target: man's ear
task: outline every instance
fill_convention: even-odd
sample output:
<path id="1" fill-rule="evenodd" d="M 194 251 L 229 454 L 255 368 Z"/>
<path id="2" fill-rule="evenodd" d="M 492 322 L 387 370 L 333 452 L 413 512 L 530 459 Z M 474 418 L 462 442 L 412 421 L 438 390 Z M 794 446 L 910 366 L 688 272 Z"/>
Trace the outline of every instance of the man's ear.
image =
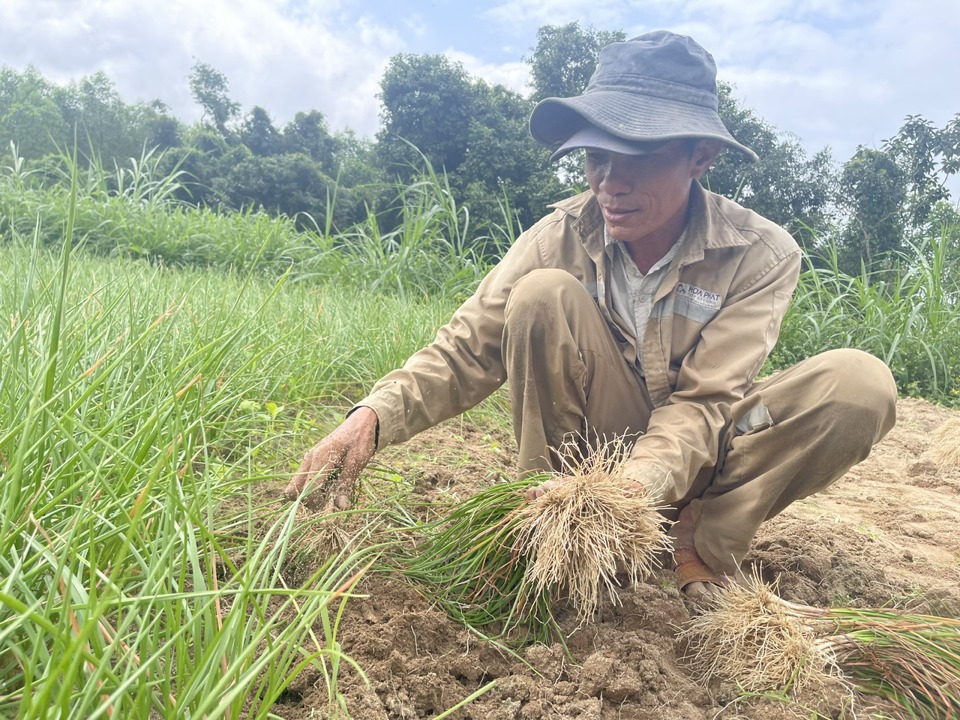
<path id="1" fill-rule="evenodd" d="M 693 167 L 694 178 L 699 178 L 704 175 L 715 160 L 724 147 L 721 141 L 713 139 L 700 139 L 695 146 L 691 156 Z"/>

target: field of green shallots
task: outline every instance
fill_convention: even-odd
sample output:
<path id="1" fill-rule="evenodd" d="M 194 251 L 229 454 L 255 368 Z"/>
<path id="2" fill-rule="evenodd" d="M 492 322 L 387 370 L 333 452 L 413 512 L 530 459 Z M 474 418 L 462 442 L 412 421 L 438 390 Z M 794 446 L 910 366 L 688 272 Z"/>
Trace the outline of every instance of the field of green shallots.
<path id="1" fill-rule="evenodd" d="M 278 496 L 302 454 L 372 382 L 428 340 L 482 273 L 483 263 L 464 246 L 466 216 L 435 175 L 399 192 L 404 222 L 388 233 L 373 220 L 346 233 L 304 232 L 288 220 L 181 208 L 167 200 L 177 177 L 156 178 L 141 164 L 107 173 L 62 163 L 66 183 L 44 185 L 14 161 L 0 175 L 0 717 L 158 717 L 555 718 L 897 717 L 894 706 L 840 689 L 791 696 L 789 688 L 761 691 L 722 681 L 701 684 L 676 632 L 697 612 L 672 588 L 670 573 L 658 570 L 603 601 L 589 621 L 557 598 L 554 641 L 518 646 L 489 626 L 469 629 L 397 567 L 411 547 L 405 532 L 503 481 L 512 467 L 512 441 L 500 397 L 383 455 L 363 479 L 356 512 L 333 520 Z M 932 438 L 955 414 L 923 400 L 903 401 L 900 425 L 872 458 L 829 491 L 769 523 L 748 562 L 779 578 L 783 597 L 813 606 L 884 606 L 922 613 L 956 613 L 960 606 L 957 524 L 960 519 L 960 473 L 934 456 Z M 905 391 L 945 402 L 956 401 L 960 352 L 956 276 L 945 262 L 947 248 L 937 242 L 884 288 L 823 269 L 806 273 L 774 363 L 838 345 L 859 345 L 887 359 Z M 334 522 L 341 543 L 322 542 Z"/>

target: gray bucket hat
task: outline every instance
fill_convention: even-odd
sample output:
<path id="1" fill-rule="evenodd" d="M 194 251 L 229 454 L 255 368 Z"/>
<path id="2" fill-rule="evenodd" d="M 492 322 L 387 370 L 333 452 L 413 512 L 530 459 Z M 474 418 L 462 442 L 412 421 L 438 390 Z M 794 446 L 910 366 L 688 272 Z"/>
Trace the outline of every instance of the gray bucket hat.
<path id="1" fill-rule="evenodd" d="M 539 143 L 555 149 L 552 161 L 579 147 L 597 147 L 577 143 L 574 134 L 590 125 L 631 143 L 651 143 L 683 138 L 714 138 L 743 153 L 751 162 L 758 158 L 752 150 L 736 141 L 719 117 L 715 62 L 710 54 L 691 38 L 666 31 L 653 31 L 623 42 L 612 43 L 601 50 L 598 66 L 582 95 L 569 98 L 545 98 L 535 107 L 529 121 L 531 134 Z"/>

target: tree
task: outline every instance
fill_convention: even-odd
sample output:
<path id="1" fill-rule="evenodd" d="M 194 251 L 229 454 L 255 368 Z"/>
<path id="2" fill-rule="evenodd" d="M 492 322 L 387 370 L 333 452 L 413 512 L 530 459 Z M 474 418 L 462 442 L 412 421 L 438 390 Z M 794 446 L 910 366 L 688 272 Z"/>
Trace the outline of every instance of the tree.
<path id="1" fill-rule="evenodd" d="M 463 66 L 442 55 L 422 55 L 400 54 L 391 58 L 380 84 L 382 89 L 378 97 L 382 103 L 381 128 L 377 135 L 379 156 L 388 170 L 404 179 L 409 179 L 419 164 L 417 153 L 408 144 L 415 146 L 438 169 L 455 170 L 465 158 L 471 121 L 475 115 L 476 92 Z"/>
<path id="2" fill-rule="evenodd" d="M 896 135 L 884 144 L 884 150 L 892 156 L 905 173 L 908 185 L 906 214 L 910 226 L 917 229 L 922 228 L 931 212 L 938 202 L 949 198 L 949 192 L 946 187 L 947 178 L 960 171 L 960 114 L 956 114 L 948 124 L 941 129 L 936 128 L 932 122 L 920 116 L 909 116 Z"/>
<path id="3" fill-rule="evenodd" d="M 843 168 L 839 183 L 840 205 L 846 210 L 848 218 L 840 237 L 839 258 L 842 269 L 851 274 L 859 274 L 862 265 L 872 272 L 882 269 L 891 255 L 903 249 L 904 229 L 903 223 L 904 207 L 907 196 L 907 176 L 890 153 L 861 146 Z"/>
<path id="4" fill-rule="evenodd" d="M 121 161 L 131 157 L 139 156 L 144 138 L 134 137 L 131 132 L 131 121 L 128 108 L 121 98 L 110 78 L 102 71 L 73 83 L 58 94 L 63 116 L 69 126 L 76 128 L 78 140 L 82 145 L 89 142 L 89 148 L 98 155 L 101 161 L 109 167 L 111 161 L 117 160 Z"/>
<path id="5" fill-rule="evenodd" d="M 179 147 L 182 143 L 182 125 L 177 119 L 169 114 L 169 109 L 162 101 L 155 100 L 145 105 L 141 103 L 134 107 L 134 116 L 142 127 L 146 138 L 146 147 L 164 150 Z"/>
<path id="6" fill-rule="evenodd" d="M 247 146 L 255 156 L 268 156 L 278 154 L 282 149 L 281 138 L 280 134 L 274 126 L 268 112 L 260 106 L 255 106 L 245 118 L 239 133 L 241 142 Z"/>
<path id="7" fill-rule="evenodd" d="M 19 155 L 30 160 L 36 160 L 56 150 L 58 146 L 65 147 L 70 137 L 69 129 L 55 100 L 56 88 L 45 80 L 32 65 L 21 73 L 7 68 L 0 69 L 0 147 L 5 153 L 11 141 L 16 145 Z"/>
<path id="8" fill-rule="evenodd" d="M 407 181 L 423 167 L 418 150 L 436 171 L 445 171 L 456 201 L 469 206 L 473 238 L 486 234 L 495 227 L 505 225 L 503 210 L 507 205 L 511 211 L 510 224 L 530 224 L 543 214 L 547 202 L 558 199 L 561 189 L 555 173 L 547 166 L 545 154 L 529 134 L 526 124 L 534 103 L 503 86 L 492 86 L 468 75 L 460 64 L 438 55 L 398 55 L 392 59 L 382 81 L 383 125 L 378 137 L 377 153 L 391 174 Z"/>
<path id="9" fill-rule="evenodd" d="M 264 156 L 250 155 L 232 165 L 225 174 L 222 190 L 230 205 L 237 209 L 246 208 L 263 209 L 269 212 L 294 217 L 301 213 L 309 213 L 322 228 L 325 218 L 327 188 L 331 181 L 324 175 L 315 161 L 303 154 Z"/>
<path id="10" fill-rule="evenodd" d="M 953 224 L 946 221 L 955 215 L 945 211 L 949 193 L 946 186 L 948 179 L 960 169 L 960 115 L 956 115 L 946 126 L 938 128 L 921 116 L 910 116 L 894 137 L 886 141 L 880 150 L 861 147 L 843 167 L 838 187 L 837 205 L 847 216 L 839 241 L 844 269 L 858 273 L 861 263 L 875 275 L 900 261 L 900 253 L 910 250 L 912 246 L 927 247 L 924 241 L 946 232 L 949 240 L 955 231 Z"/>
<path id="11" fill-rule="evenodd" d="M 210 65 L 197 61 L 191 69 L 189 76 L 189 84 L 193 98 L 204 110 L 203 118 L 212 123 L 222 137 L 226 138 L 231 134 L 227 124 L 239 116 L 240 105 L 229 97 L 229 85 L 225 76 Z"/>
<path id="12" fill-rule="evenodd" d="M 808 249 L 813 249 L 819 232 L 828 229 L 828 209 L 835 180 L 830 153 L 826 148 L 809 158 L 797 139 L 778 131 L 736 100 L 729 85 L 721 82 L 718 87 L 720 117 L 735 138 L 758 154 L 759 160 L 751 164 L 740 152 L 725 151 L 712 166 L 703 182 L 713 191 L 734 199 L 786 228 Z"/>
<path id="13" fill-rule="evenodd" d="M 336 179 L 335 192 L 331 191 L 331 200 L 334 204 L 333 229 L 342 229 L 365 220 L 369 212 L 387 206 L 395 199 L 396 191 L 387 184 L 386 172 L 377 161 L 378 154 L 376 145 L 368 139 L 358 138 L 354 131 L 348 129 L 335 134 L 332 139 L 332 152 L 330 165 L 334 170 L 324 172 Z"/>
<path id="14" fill-rule="evenodd" d="M 531 65 L 531 78 L 533 89 L 531 98 L 535 103 L 547 97 L 569 97 L 580 94 L 586 86 L 596 67 L 601 49 L 610 43 L 624 41 L 626 37 L 623 31 L 605 31 L 589 28 L 582 30 L 576 21 L 565 25 L 549 25 L 540 27 L 537 33 L 537 43 L 533 50 L 533 56 L 525 60 Z"/>
<path id="15" fill-rule="evenodd" d="M 527 124 L 533 103 L 501 85 L 491 87 L 479 81 L 474 86 L 477 94 L 476 115 L 470 124 L 465 159 L 453 175 L 453 184 L 460 190 L 462 200 L 468 204 L 478 226 L 502 226 L 505 221 L 503 210 L 510 209 L 521 225 L 527 228 L 543 215 L 548 204 L 561 198 L 563 189 L 558 177 L 540 146 L 529 134 Z"/>
<path id="16" fill-rule="evenodd" d="M 336 144 L 330 133 L 326 120 L 321 112 L 314 110 L 306 112 L 297 112 L 292 121 L 285 125 L 282 131 L 282 145 L 285 153 L 304 153 L 320 164 L 328 174 L 334 165 L 333 156 Z"/>

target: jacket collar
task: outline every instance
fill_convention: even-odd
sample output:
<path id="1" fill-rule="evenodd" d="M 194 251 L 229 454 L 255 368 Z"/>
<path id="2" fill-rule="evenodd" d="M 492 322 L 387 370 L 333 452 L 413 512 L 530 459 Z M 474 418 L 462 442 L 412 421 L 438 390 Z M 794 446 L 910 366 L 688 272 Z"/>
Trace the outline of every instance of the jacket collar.
<path id="1" fill-rule="evenodd" d="M 686 238 L 674 261 L 680 265 L 687 265 L 703 260 L 705 250 L 711 250 L 747 246 L 751 243 L 729 220 L 720 208 L 720 204 L 725 201 L 719 196 L 704 189 L 699 182 L 694 181 L 691 186 L 691 193 Z M 585 248 L 592 259 L 598 263 L 604 251 L 603 219 L 599 205 L 591 192 L 586 192 L 552 205 L 573 218 L 573 227 L 579 233 Z"/>

